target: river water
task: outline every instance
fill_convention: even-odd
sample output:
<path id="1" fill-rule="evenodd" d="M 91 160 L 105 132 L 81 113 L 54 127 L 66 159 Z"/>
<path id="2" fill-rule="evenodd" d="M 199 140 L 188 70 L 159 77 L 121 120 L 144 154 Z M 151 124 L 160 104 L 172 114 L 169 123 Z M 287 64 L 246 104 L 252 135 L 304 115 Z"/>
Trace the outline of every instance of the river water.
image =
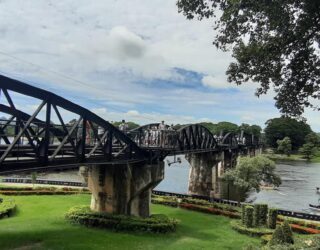
<path id="1" fill-rule="evenodd" d="M 320 187 L 320 163 L 292 162 L 277 162 L 276 167 L 276 172 L 282 177 L 282 185 L 275 190 L 263 190 L 258 193 L 253 192 L 249 196 L 247 200 L 257 203 L 266 203 L 274 207 L 294 211 L 313 213 L 314 211 L 308 209 L 309 203 L 314 204 L 318 204 L 318 200 L 320 197 L 316 192 L 316 187 Z M 173 163 L 175 158 L 169 157 L 166 159 L 165 176 L 164 180 L 155 188 L 157 190 L 171 192 L 184 193 L 188 193 L 188 184 L 190 164 L 181 155 L 182 163 L 174 163 L 168 166 L 168 162 Z M 39 174 L 37 178 L 41 179 L 61 180 L 70 181 L 80 181 L 82 180 L 76 171 L 70 171 L 66 172 L 59 172 Z M 25 176 L 16 176 L 20 178 Z"/>

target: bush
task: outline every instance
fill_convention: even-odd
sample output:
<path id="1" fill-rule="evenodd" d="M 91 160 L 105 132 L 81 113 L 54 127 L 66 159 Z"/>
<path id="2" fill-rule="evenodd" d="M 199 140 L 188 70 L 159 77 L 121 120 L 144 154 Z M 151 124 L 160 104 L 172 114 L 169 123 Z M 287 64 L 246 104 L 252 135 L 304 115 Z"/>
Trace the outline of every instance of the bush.
<path id="1" fill-rule="evenodd" d="M 260 204 L 254 204 L 253 211 L 253 225 L 251 226 L 255 227 L 259 227 L 260 223 Z"/>
<path id="2" fill-rule="evenodd" d="M 260 217 L 259 224 L 262 225 L 267 225 L 268 211 L 268 205 L 266 204 L 260 204 Z"/>
<path id="3" fill-rule="evenodd" d="M 15 202 L 11 199 L 10 200 L 6 198 L 7 199 L 3 199 L 2 197 L 3 202 L 0 205 L 0 219 L 5 217 L 9 217 L 12 216 L 15 211 L 16 207 L 16 206 Z"/>
<path id="4" fill-rule="evenodd" d="M 268 228 L 273 229 L 277 228 L 276 227 L 277 219 L 278 210 L 274 208 L 270 208 L 268 211 Z"/>
<path id="5" fill-rule="evenodd" d="M 109 213 L 95 212 L 91 211 L 89 207 L 82 207 L 84 206 L 72 208 L 66 215 L 66 219 L 74 223 L 84 225 L 90 227 L 95 227 L 114 230 L 119 231 L 140 231 L 147 232 L 160 233 L 175 232 L 178 221 L 174 219 L 169 218 L 164 215 L 153 215 L 148 218 L 142 218 L 130 216 L 107 214 Z"/>
<path id="6" fill-rule="evenodd" d="M 245 206 L 246 208 L 247 204 L 242 204 L 241 207 L 241 221 L 244 226 L 245 223 Z"/>
<path id="7" fill-rule="evenodd" d="M 291 229 L 288 223 L 289 222 L 284 222 L 283 224 L 276 227 L 276 229 L 273 234 L 270 243 L 270 245 L 275 245 L 288 244 L 292 244 L 294 243 L 293 236 Z"/>
<path id="8" fill-rule="evenodd" d="M 273 232 L 273 230 L 266 228 L 262 227 L 258 228 L 248 228 L 243 225 L 242 224 L 240 220 L 235 220 L 231 221 L 231 227 L 238 232 L 244 234 L 254 237 L 260 237 L 264 235 L 271 235 Z"/>
<path id="9" fill-rule="evenodd" d="M 245 209 L 245 216 L 244 214 L 245 220 L 245 227 L 250 228 L 253 226 L 253 212 L 254 208 L 251 206 L 246 206 Z"/>
<path id="10" fill-rule="evenodd" d="M 178 201 L 177 197 L 168 196 L 164 196 L 152 195 L 151 202 L 154 204 L 158 204 L 165 205 L 173 207 L 178 207 Z"/>

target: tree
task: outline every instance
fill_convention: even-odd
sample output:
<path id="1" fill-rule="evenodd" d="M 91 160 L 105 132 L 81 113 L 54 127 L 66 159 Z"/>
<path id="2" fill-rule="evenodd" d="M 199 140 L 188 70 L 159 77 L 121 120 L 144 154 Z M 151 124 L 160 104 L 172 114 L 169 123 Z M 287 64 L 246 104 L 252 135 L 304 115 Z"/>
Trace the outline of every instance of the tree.
<path id="1" fill-rule="evenodd" d="M 319 137 L 316 133 L 312 132 L 305 137 L 305 141 L 306 143 L 302 145 L 302 146 L 299 150 L 300 154 L 302 154 L 305 159 L 309 160 L 313 157 L 312 156 L 316 155 L 318 147 L 320 142 L 320 138 Z"/>
<path id="2" fill-rule="evenodd" d="M 320 137 L 315 133 L 313 132 L 309 134 L 305 137 L 305 142 L 308 143 L 312 144 L 316 147 L 320 145 Z"/>
<path id="3" fill-rule="evenodd" d="M 270 147 L 277 148 L 277 140 L 281 140 L 285 137 L 290 137 L 292 144 L 292 150 L 296 150 L 304 144 L 306 135 L 312 132 L 310 126 L 303 121 L 299 121 L 288 117 L 282 117 L 278 118 L 271 119 L 266 122 L 265 134 L 266 142 Z"/>
<path id="4" fill-rule="evenodd" d="M 231 1 L 217 0 L 177 0 L 178 11 L 183 13 L 189 20 L 196 17 L 200 20 L 204 18 L 214 18 L 214 28 L 217 32 L 213 44 L 218 48 L 224 51 L 232 49 L 236 61 L 231 63 L 227 71 L 228 80 L 239 85 L 249 81 L 257 82 L 261 84 L 256 93 L 257 97 L 267 93 L 273 85 L 276 94 L 275 98 L 277 107 L 282 113 L 294 116 L 300 116 L 303 112 L 305 107 L 312 107 L 311 99 L 319 99 L 320 91 L 320 58 L 318 54 L 320 47 L 320 1 L 310 0 L 283 0 L 279 1 L 263 0 L 248 1 L 238 0 Z"/>
<path id="5" fill-rule="evenodd" d="M 317 149 L 314 144 L 310 143 L 306 143 L 299 149 L 299 153 L 306 159 L 309 160 L 316 154 L 317 150 Z"/>
<path id="6" fill-rule="evenodd" d="M 128 121 L 130 122 L 127 122 L 128 128 L 128 130 L 131 130 L 136 128 L 140 126 L 139 124 L 132 122 Z M 117 122 L 113 122 L 112 124 L 116 127 L 120 127 L 119 126 L 121 123 L 121 121 Z"/>
<path id="7" fill-rule="evenodd" d="M 259 193 L 261 182 L 263 182 L 277 186 L 281 185 L 281 179 L 278 175 L 274 173 L 275 167 L 275 163 L 269 159 L 265 157 L 261 156 L 255 157 L 241 157 L 238 164 L 235 168 L 227 170 L 223 176 L 222 175 L 222 180 L 231 183 L 237 187 L 241 193 L 246 193 L 252 189 L 254 189 Z"/>
<path id="8" fill-rule="evenodd" d="M 288 137 L 286 137 L 281 140 L 277 140 L 278 147 L 277 150 L 279 152 L 285 154 L 289 156 L 292 150 L 292 148 L 291 139 Z"/>

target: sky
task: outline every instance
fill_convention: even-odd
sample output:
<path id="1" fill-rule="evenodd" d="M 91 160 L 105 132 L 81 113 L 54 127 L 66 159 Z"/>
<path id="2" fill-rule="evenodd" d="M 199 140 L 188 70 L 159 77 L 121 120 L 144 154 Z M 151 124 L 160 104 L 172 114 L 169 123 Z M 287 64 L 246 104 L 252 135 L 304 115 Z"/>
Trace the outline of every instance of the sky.
<path id="1" fill-rule="evenodd" d="M 257 84 L 253 83 L 237 86 L 228 82 L 225 73 L 229 64 L 233 61 L 231 53 L 217 50 L 212 44 L 215 32 L 212 26 L 213 20 L 187 20 L 183 15 L 179 14 L 174 0 L 154 0 L 150 1 L 140 0 L 97 0 L 93 1 L 77 0 L 58 1 L 54 0 L 0 0 L 0 73 L 50 91 L 62 96 L 90 110 L 109 121 L 116 121 L 124 119 L 142 124 L 158 122 L 164 120 L 168 123 L 188 123 L 229 121 L 239 124 L 244 123 L 257 124 L 263 127 L 268 119 L 281 116 L 274 105 L 273 92 L 259 98 L 254 95 Z M 319 112 L 309 110 L 304 114 L 314 131 L 320 131 L 320 119 L 317 119 Z M 20 106 L 31 110 L 36 107 L 36 101 L 26 99 L 21 96 L 14 96 Z"/>

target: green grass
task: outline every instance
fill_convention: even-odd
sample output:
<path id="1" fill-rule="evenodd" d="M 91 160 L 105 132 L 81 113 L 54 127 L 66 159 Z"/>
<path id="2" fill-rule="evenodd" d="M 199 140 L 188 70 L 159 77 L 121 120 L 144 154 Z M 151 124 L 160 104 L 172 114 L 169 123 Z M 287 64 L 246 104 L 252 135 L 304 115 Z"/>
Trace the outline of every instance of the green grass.
<path id="1" fill-rule="evenodd" d="M 106 230 L 87 228 L 81 226 L 69 224 L 64 218 L 64 214 L 72 207 L 78 205 L 87 205 L 90 201 L 90 195 L 74 195 L 70 196 L 19 196 L 13 197 L 16 201 L 18 208 L 17 214 L 13 217 L 0 220 L 0 250 L 11 249 L 29 250 L 46 249 L 119 249 L 123 250 L 128 249 L 132 250 L 137 249 L 145 250 L 150 249 L 169 249 L 176 250 L 181 249 L 185 250 L 198 249 L 240 249 L 245 245 L 252 243 L 256 245 L 261 241 L 256 238 L 252 238 L 238 233 L 232 230 L 230 224 L 230 219 L 222 216 L 209 215 L 180 209 L 167 207 L 160 205 L 152 205 L 152 212 L 165 214 L 171 217 L 177 218 L 181 221 L 178 227 L 177 232 L 163 235 L 159 234 L 131 233 L 118 233 Z"/>
<path id="2" fill-rule="evenodd" d="M 279 160 L 290 161 L 306 161 L 308 160 L 304 159 L 302 155 L 298 154 L 292 154 L 289 156 L 281 154 L 264 154 L 264 156 L 265 156 L 271 159 L 271 160 L 275 160 L 275 161 Z M 315 156 L 313 156 L 309 162 L 316 163 L 320 163 L 320 152 L 317 152 Z"/>

